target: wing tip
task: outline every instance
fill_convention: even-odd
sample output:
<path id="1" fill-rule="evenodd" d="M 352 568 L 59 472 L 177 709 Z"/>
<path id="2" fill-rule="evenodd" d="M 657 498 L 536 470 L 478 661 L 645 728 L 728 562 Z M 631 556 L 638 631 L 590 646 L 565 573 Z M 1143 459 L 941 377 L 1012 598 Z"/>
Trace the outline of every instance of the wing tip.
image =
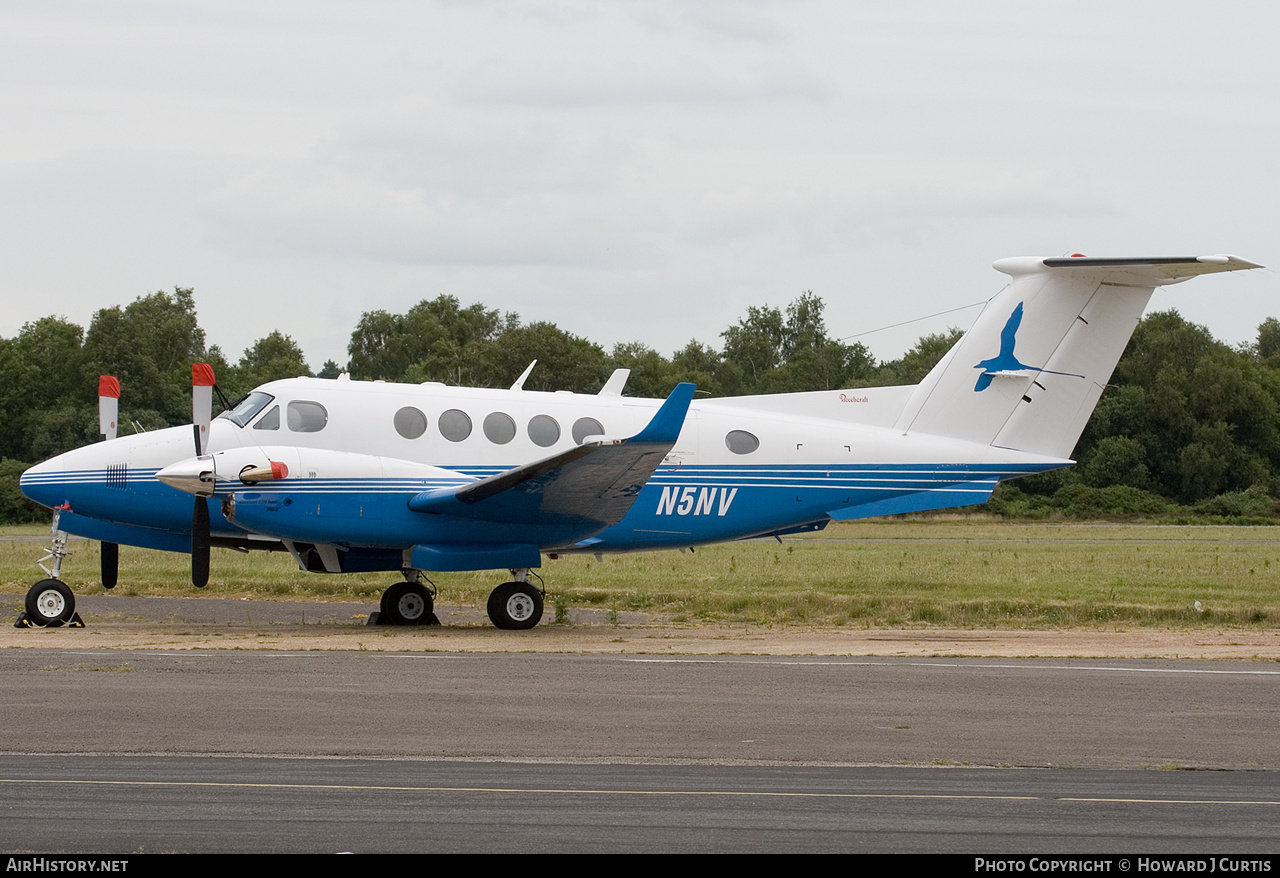
<path id="1" fill-rule="evenodd" d="M 681 382 L 675 387 L 646 427 L 626 441 L 635 442 L 674 443 L 678 437 L 681 430 L 697 386 L 689 382 Z"/>

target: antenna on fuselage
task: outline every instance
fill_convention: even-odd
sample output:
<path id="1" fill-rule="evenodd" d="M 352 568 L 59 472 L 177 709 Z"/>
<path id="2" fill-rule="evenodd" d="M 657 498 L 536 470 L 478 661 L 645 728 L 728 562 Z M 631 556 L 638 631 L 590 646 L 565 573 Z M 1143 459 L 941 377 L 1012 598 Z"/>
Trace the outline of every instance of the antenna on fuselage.
<path id="1" fill-rule="evenodd" d="M 523 389 L 523 384 L 530 374 L 538 361 L 534 359 L 512 385 L 510 389 L 513 390 L 519 391 Z"/>
<path id="2" fill-rule="evenodd" d="M 626 368 L 619 368 L 614 371 L 604 385 L 600 390 L 597 395 L 604 396 L 621 396 L 631 370 Z"/>

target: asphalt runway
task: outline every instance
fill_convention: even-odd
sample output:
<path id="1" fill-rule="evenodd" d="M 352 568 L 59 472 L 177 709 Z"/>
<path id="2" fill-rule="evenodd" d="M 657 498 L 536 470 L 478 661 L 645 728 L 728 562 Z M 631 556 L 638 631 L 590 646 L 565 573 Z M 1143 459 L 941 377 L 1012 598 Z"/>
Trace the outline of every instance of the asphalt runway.
<path id="1" fill-rule="evenodd" d="M 52 772 L 50 760 L 0 756 L 1 844 L 9 851 L 123 854 L 165 852 L 548 853 L 716 852 L 720 853 L 863 852 L 1102 854 L 1254 854 L 1274 852 L 1278 785 L 1270 773 L 1009 770 L 687 765 L 611 765 L 170 757 L 63 757 Z"/>
<path id="2" fill-rule="evenodd" d="M 565 760 L 629 760 L 848 765 L 970 765 L 1030 767 L 1280 769 L 1280 739 L 1275 732 L 1276 707 L 1280 704 L 1280 665 L 1269 662 L 1112 661 L 1047 659 L 952 659 L 447 653 L 75 650 L 15 649 L 5 651 L 4 716 L 0 752 L 187 754 Z"/>
<path id="3" fill-rule="evenodd" d="M 1280 745 L 1274 732 L 1280 670 L 1274 663 L 1001 659 L 689 657 L 614 655 L 6 649 L 0 767 L 1 846 L 10 851 L 518 851 L 894 851 L 1232 853 L 1275 851 L 1280 802 Z"/>

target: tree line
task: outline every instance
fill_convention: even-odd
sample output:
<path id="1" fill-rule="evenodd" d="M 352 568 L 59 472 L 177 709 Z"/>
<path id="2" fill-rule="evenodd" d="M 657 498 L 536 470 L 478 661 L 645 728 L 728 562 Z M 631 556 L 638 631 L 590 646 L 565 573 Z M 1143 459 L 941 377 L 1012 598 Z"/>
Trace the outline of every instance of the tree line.
<path id="1" fill-rule="evenodd" d="M 805 291 L 784 308 L 754 305 L 712 345 L 695 339 L 668 356 L 640 342 L 618 343 L 610 350 L 544 321 L 523 324 L 520 317 L 442 295 L 400 313 L 366 311 L 353 330 L 344 367 L 330 359 L 314 374 L 297 343 L 277 330 L 258 340 L 232 363 L 199 327 L 192 289 L 177 288 L 97 311 L 86 329 L 55 315 L 29 323 L 13 338 L 0 338 L 0 406 L 7 428 L 0 433 L 0 519 L 29 520 L 41 514 L 18 493 L 17 476 L 29 464 L 93 441 L 97 435 L 97 375 L 110 373 L 121 379 L 120 435 L 190 422 L 190 363 L 209 361 L 230 398 L 269 380 L 302 375 L 335 378 L 344 370 L 356 379 L 508 387 L 533 358 L 539 361 L 525 388 L 595 393 L 616 367 L 632 370 L 625 392 L 634 396 L 664 397 L 678 381 L 694 381 L 703 395 L 730 396 L 918 383 L 963 333 L 958 329 L 925 335 L 899 359 L 877 362 L 865 346 L 829 337 L 821 297 Z M 1266 319 L 1252 344 L 1233 347 L 1213 338 L 1207 329 L 1166 310 L 1143 318 L 1075 452 L 1079 466 L 1002 485 L 988 510 L 1017 515 L 1167 515 L 1178 510 L 1248 519 L 1276 516 L 1280 493 L 1280 320 Z"/>

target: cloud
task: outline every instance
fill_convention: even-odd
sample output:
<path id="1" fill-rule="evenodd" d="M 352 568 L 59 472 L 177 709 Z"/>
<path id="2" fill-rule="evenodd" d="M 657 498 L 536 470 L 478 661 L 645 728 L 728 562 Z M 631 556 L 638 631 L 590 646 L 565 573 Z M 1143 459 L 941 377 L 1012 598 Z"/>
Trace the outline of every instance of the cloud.
<path id="1" fill-rule="evenodd" d="M 366 306 L 401 310 L 442 290 L 539 319 L 573 319 L 608 343 L 611 332 L 671 350 L 694 334 L 709 342 L 749 304 L 783 302 L 809 287 L 828 298 L 830 324 L 842 334 L 971 301 L 989 289 L 991 259 L 1021 253 L 1233 250 L 1264 262 L 1277 215 L 1274 160 L 1280 127 L 1264 109 L 1275 102 L 1280 65 L 1268 42 L 1274 14 L 1230 2 L 1208 19 L 1192 19 L 1190 8 L 1066 3 L 1046 7 L 993 0 L 970 6 L 752 2 L 403 2 L 356 9 L 345 3 L 138 3 L 25 5 L 0 12 L 0 232 L 10 310 L 7 334 L 54 307 L 77 316 L 177 282 L 217 296 L 216 316 L 305 297 L 312 304 L 287 327 L 316 363 L 341 352 L 318 347 L 344 335 Z M 1236 338 L 1273 311 L 1274 294 L 1260 289 L 1201 321 Z M 254 340 L 214 333 L 210 337 L 237 351 Z"/>

